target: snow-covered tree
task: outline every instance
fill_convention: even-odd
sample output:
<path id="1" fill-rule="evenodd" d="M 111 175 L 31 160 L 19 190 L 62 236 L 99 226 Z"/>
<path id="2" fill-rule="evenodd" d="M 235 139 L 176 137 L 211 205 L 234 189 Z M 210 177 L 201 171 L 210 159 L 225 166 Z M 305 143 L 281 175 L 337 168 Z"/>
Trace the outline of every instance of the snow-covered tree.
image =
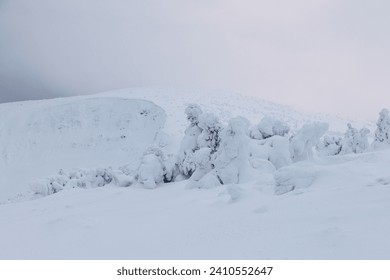
<path id="1" fill-rule="evenodd" d="M 317 145 L 317 150 L 320 156 L 332 156 L 342 154 L 357 153 L 361 153 L 365 151 L 369 148 L 368 135 L 370 132 L 367 128 L 363 128 L 358 130 L 349 123 L 347 125 L 347 131 L 345 132 L 344 137 L 336 136 L 330 136 L 328 135 L 324 137 L 322 142 Z"/>
<path id="2" fill-rule="evenodd" d="M 255 171 L 250 164 L 249 159 L 248 141 L 249 141 L 247 134 L 249 124 L 248 120 L 242 117 L 236 117 L 231 119 L 230 118 L 228 125 L 223 134 L 220 151 L 217 153 L 217 157 L 215 163 L 215 171 L 220 183 L 225 184 L 240 183 L 244 182 L 253 177 Z"/>
<path id="3" fill-rule="evenodd" d="M 220 144 L 221 139 L 220 138 L 220 134 L 222 130 L 222 126 L 218 118 L 215 114 L 211 113 L 204 113 L 199 116 L 199 121 L 198 126 L 203 130 L 198 137 L 197 142 L 199 147 L 204 148 L 202 147 L 211 148 L 211 153 L 215 153 L 218 149 Z"/>
<path id="4" fill-rule="evenodd" d="M 201 134 L 202 130 L 198 125 L 199 121 L 199 117 L 202 113 L 201 109 L 198 105 L 194 104 L 190 104 L 185 108 L 185 113 L 190 124 L 185 131 L 185 135 L 181 142 L 179 151 L 176 157 L 176 160 L 179 171 L 182 174 L 186 177 L 190 177 L 195 170 L 196 166 L 195 167 L 194 156 L 195 151 L 199 149 L 198 140 L 199 135 Z"/>
<path id="5" fill-rule="evenodd" d="M 218 119 L 214 114 L 210 113 L 204 113 L 199 116 L 199 121 L 198 125 L 201 129 L 201 133 L 198 137 L 197 142 L 199 149 L 194 152 L 194 155 L 191 159 L 195 167 L 195 169 L 191 177 L 188 186 L 193 187 L 203 187 L 203 183 L 199 181 L 207 174 L 214 169 L 215 164 L 215 160 L 217 152 L 220 146 L 221 138 L 222 126 Z"/>
<path id="6" fill-rule="evenodd" d="M 195 126 L 198 124 L 199 120 L 199 116 L 203 113 L 199 105 L 195 104 L 190 104 L 186 107 L 185 111 L 186 117 L 187 115 L 187 120 L 189 121 L 191 126 Z"/>
<path id="7" fill-rule="evenodd" d="M 237 117 L 230 120 L 227 127 L 220 133 L 220 143 L 216 152 L 212 153 L 211 147 L 205 147 L 196 152 L 197 156 L 197 169 L 191 178 L 188 184 L 191 187 L 208 188 L 223 184 L 241 183 L 246 181 L 255 176 L 256 171 L 251 165 L 249 161 L 249 157 L 248 142 L 249 138 L 247 134 L 247 129 L 249 125 L 249 121 L 242 117 Z"/>
<path id="8" fill-rule="evenodd" d="M 222 130 L 222 126 L 217 117 L 211 113 L 203 113 L 199 106 L 195 104 L 191 104 L 186 108 L 185 112 L 190 123 L 185 132 L 185 135 L 181 143 L 179 151 L 176 158 L 176 164 L 180 174 L 187 178 L 192 177 L 198 167 L 200 169 L 195 175 L 193 179 L 198 180 L 201 174 L 205 173 L 207 169 L 213 168 L 213 160 L 221 142 L 220 135 Z M 209 162 L 205 163 L 206 158 Z"/>
<path id="9" fill-rule="evenodd" d="M 354 129 L 350 123 L 347 124 L 348 127 L 346 132 L 342 141 L 342 145 L 341 149 L 340 154 L 344 154 L 353 153 L 354 151 L 355 146 L 358 144 L 358 131 L 355 127 Z"/>
<path id="10" fill-rule="evenodd" d="M 361 153 L 365 151 L 369 147 L 367 134 L 368 135 L 370 131 L 368 129 L 364 128 L 359 131 L 355 128 L 354 129 L 350 123 L 347 124 L 348 128 L 341 143 L 341 149 L 340 154 L 357 153 Z"/>
<path id="11" fill-rule="evenodd" d="M 297 133 L 297 134 L 292 137 L 290 144 L 290 151 L 292 158 L 294 162 L 306 160 L 309 160 L 313 158 L 313 148 L 318 142 L 323 135 L 328 129 L 328 123 L 323 123 L 315 122 L 317 123 L 305 124 Z"/>
<path id="12" fill-rule="evenodd" d="M 260 140 L 262 139 L 266 139 L 275 135 L 284 136 L 288 134 L 290 130 L 289 126 L 285 123 L 279 120 L 269 117 L 264 117 L 260 122 L 260 123 L 255 126 L 251 127 L 249 133 L 251 138 Z"/>
<path id="13" fill-rule="evenodd" d="M 383 147 L 388 146 L 390 145 L 390 118 L 388 109 L 384 109 L 379 113 L 379 117 L 377 123 L 376 122 L 377 127 L 375 132 L 375 136 L 373 144 L 374 148 L 379 148 Z"/>

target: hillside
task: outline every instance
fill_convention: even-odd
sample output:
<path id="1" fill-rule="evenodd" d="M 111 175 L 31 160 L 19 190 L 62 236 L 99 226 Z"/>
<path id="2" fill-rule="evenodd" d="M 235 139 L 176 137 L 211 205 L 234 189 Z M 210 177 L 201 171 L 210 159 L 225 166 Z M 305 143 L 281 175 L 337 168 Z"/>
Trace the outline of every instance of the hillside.
<path id="1" fill-rule="evenodd" d="M 126 188 L 110 183 L 100 188 L 71 188 L 43 197 L 34 195 L 30 187 L 32 182 L 57 173 L 60 168 L 69 173 L 74 168 L 91 170 L 98 167 L 137 169 L 145 152 L 152 146 L 161 148 L 166 156 L 174 159 L 188 123 L 184 111 L 187 104 L 198 103 L 204 111 L 214 112 L 225 125 L 233 117 L 241 115 L 255 125 L 265 116 L 270 116 L 288 123 L 292 131 L 296 131 L 307 122 L 320 121 L 329 123 L 331 131 L 345 132 L 347 120 L 333 116 L 305 114 L 289 107 L 231 93 L 200 90 L 153 88 L 135 88 L 88 96 L 4 104 L 0 104 L 0 145 L 1 149 L 0 170 L 0 218 L 0 259 L 13 259 L 388 259 L 390 250 L 390 227 L 386 213 L 390 210 L 390 176 L 386 167 L 390 165 L 390 150 L 370 151 L 360 154 L 351 154 L 329 157 L 315 157 L 309 161 L 301 161 L 279 169 L 262 169 L 250 180 L 236 184 L 226 184 L 210 188 L 189 188 L 187 179 L 159 185 L 154 189 L 147 189 L 142 184 L 133 182 Z M 367 126 L 373 131 L 372 121 L 354 120 L 352 124 L 358 127 Z"/>

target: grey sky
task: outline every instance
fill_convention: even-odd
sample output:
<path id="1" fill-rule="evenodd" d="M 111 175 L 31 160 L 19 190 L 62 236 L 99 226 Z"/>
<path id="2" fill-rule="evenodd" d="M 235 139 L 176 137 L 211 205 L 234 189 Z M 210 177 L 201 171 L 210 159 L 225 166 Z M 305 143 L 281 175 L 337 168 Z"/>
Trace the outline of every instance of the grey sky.
<path id="1" fill-rule="evenodd" d="M 317 111 L 342 112 L 375 117 L 382 107 L 390 107 L 390 2 L 383 0 L 300 0 L 296 1 L 286 0 L 119 0 L 0 0 L 0 102 L 64 95 L 85 94 L 126 87 L 149 85 L 159 85 L 215 88 L 236 91 Z"/>

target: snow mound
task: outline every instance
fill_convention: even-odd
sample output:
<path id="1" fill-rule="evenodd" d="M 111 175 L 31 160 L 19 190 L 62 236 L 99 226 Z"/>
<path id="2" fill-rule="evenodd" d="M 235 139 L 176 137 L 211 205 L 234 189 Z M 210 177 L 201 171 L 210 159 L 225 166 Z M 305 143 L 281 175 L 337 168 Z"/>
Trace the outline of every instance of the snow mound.
<path id="1" fill-rule="evenodd" d="M 316 177 L 317 173 L 312 163 L 305 162 L 301 162 L 293 165 L 287 166 L 280 169 L 274 173 L 275 185 L 275 194 L 281 194 L 298 189 L 306 188 L 310 186 L 314 181 Z"/>

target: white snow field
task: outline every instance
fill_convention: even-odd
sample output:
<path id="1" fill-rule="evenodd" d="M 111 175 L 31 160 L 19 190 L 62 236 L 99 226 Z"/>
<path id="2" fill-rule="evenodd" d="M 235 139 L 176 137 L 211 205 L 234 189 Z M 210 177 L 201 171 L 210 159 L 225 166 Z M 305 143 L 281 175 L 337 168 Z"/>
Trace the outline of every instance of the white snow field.
<path id="1" fill-rule="evenodd" d="M 263 159 L 264 151 L 286 146 L 280 136 L 268 144 L 264 140 L 252 140 L 245 151 L 258 148 L 263 150 L 252 156 L 245 171 L 238 169 L 237 181 L 220 184 L 227 171 L 234 175 L 236 165 L 225 161 L 234 151 L 228 143 L 237 144 L 238 154 L 243 155 L 241 138 L 235 139 L 242 129 L 237 124 L 246 125 L 243 119 L 228 120 L 239 115 L 248 119 L 253 126 L 266 115 L 287 123 L 295 133 L 307 122 L 319 121 L 329 123 L 329 131 L 344 133 L 348 122 L 359 128 L 368 127 L 373 135 L 375 122 L 301 113 L 289 107 L 231 93 L 202 90 L 172 89 L 154 87 L 129 89 L 88 96 L 4 104 L 0 105 L 0 259 L 390 259 L 390 149 L 375 150 L 369 149 L 363 153 L 321 157 L 315 153 L 307 159 L 287 163 Z M 217 157 L 215 170 L 207 174 L 204 182 L 178 176 L 175 182 L 166 183 L 148 178 L 137 181 L 132 172 L 136 170 L 146 176 L 153 173 L 158 178 L 159 153 L 150 153 L 150 147 L 161 149 L 165 158 L 174 160 L 189 123 L 184 112 L 189 103 L 197 103 L 204 111 L 214 113 L 228 129 L 222 137 L 223 159 Z M 74 184 L 64 183 L 65 188 L 41 189 L 34 184 L 59 171 L 62 177 L 77 173 Z M 280 160 L 286 153 L 274 154 Z M 245 159 L 237 157 L 239 166 Z"/>

